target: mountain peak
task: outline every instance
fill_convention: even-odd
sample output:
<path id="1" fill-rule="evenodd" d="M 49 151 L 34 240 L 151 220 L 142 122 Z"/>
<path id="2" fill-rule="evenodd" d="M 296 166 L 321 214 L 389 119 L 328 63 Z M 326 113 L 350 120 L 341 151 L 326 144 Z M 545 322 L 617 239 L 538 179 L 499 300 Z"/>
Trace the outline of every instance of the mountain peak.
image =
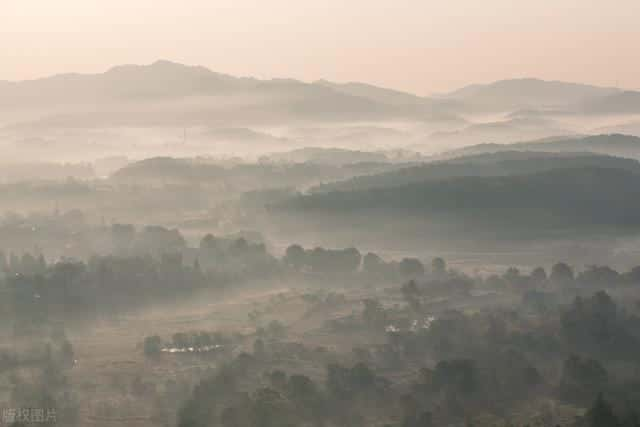
<path id="1" fill-rule="evenodd" d="M 213 74 L 217 74 L 207 68 L 200 66 L 192 66 L 164 59 L 161 59 L 149 64 L 125 64 L 112 67 L 107 70 L 105 74 L 126 71 L 140 71 L 144 70 L 155 71 L 178 71 L 196 70 Z"/>
<path id="2" fill-rule="evenodd" d="M 158 67 L 167 66 L 176 67 L 174 66 L 183 67 L 188 67 L 184 64 L 183 64 L 168 60 L 164 59 L 158 59 L 149 66 L 154 67 Z"/>
<path id="3" fill-rule="evenodd" d="M 540 108 L 570 108 L 588 100 L 618 93 L 620 89 L 553 80 L 543 80 L 538 78 L 526 77 L 494 81 L 493 83 L 469 85 L 444 95 L 445 98 L 459 100 L 477 108 L 499 111 L 510 111 L 535 107 Z"/>

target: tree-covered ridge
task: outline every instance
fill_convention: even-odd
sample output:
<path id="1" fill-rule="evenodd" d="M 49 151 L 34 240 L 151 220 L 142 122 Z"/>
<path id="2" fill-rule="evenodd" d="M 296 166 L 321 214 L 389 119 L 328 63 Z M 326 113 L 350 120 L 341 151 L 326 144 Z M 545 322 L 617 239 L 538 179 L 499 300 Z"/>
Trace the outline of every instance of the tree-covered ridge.
<path id="1" fill-rule="evenodd" d="M 325 184 L 312 188 L 311 192 L 353 191 L 395 187 L 426 181 L 444 180 L 457 177 L 523 175 L 543 172 L 558 169 L 595 167 L 621 169 L 640 173 L 640 163 L 634 160 L 602 155 L 598 155 L 586 153 L 557 153 L 526 151 L 505 151 L 494 153 L 486 153 L 464 156 L 449 160 L 423 164 L 371 175 L 358 176 L 345 181 Z"/>
<path id="2" fill-rule="evenodd" d="M 593 135 L 569 137 L 546 138 L 542 140 L 522 142 L 507 144 L 498 144 L 484 143 L 461 148 L 443 153 L 442 157 L 448 158 L 485 153 L 496 153 L 506 151 L 534 151 L 557 152 L 587 152 L 640 159 L 640 138 L 632 135 L 616 134 Z"/>
<path id="3" fill-rule="evenodd" d="M 527 175 L 476 177 L 463 177 L 407 184 L 398 187 L 357 191 L 333 192 L 322 194 L 301 195 L 279 204 L 276 208 L 284 211 L 339 215 L 360 212 L 400 213 L 406 215 L 420 215 L 443 214 L 503 225 L 546 227 L 553 226 L 640 226 L 640 205 L 636 201 L 640 195 L 640 175 L 626 170 L 594 167 L 583 167 L 570 169 L 558 169 Z"/>
<path id="4" fill-rule="evenodd" d="M 165 157 L 148 159 L 130 164 L 114 173 L 110 180 L 119 183 L 143 183 L 152 184 L 171 183 L 196 184 L 200 186 L 216 186 L 241 191 L 252 190 L 266 187 L 269 188 L 286 187 L 298 188 L 321 182 L 340 180 L 361 174 L 376 173 L 401 167 L 386 161 L 360 161 L 360 156 L 355 156 L 356 162 L 350 163 L 337 162 L 337 164 L 318 162 L 288 162 L 268 161 L 257 163 L 248 163 L 240 162 L 224 166 L 220 162 L 204 159 L 186 159 Z M 384 157 L 364 152 L 362 158 L 369 154 L 373 157 L 384 159 Z"/>

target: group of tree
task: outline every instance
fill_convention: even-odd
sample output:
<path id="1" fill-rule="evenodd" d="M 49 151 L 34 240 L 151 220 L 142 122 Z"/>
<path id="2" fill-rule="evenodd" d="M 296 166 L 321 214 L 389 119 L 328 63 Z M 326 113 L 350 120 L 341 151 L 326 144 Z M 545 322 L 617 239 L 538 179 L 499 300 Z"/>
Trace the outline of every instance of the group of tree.
<path id="1" fill-rule="evenodd" d="M 297 271 L 306 271 L 316 273 L 355 273 L 360 272 L 374 278 L 388 279 L 422 277 L 429 271 L 418 258 L 410 257 L 403 258 L 399 261 L 386 261 L 376 253 L 368 252 L 363 256 L 357 248 L 335 249 L 327 249 L 320 247 L 312 249 L 306 249 L 297 244 L 293 244 L 288 247 L 282 260 L 285 265 Z M 446 271 L 446 263 L 440 258 L 435 258 L 432 264 L 431 274 L 442 277 Z"/>

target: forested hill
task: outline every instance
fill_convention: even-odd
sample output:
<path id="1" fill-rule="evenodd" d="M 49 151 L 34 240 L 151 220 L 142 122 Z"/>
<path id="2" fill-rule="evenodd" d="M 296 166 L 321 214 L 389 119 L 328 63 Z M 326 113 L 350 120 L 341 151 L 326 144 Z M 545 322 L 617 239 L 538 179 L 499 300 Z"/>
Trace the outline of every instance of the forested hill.
<path id="1" fill-rule="evenodd" d="M 503 152 L 504 151 L 534 151 L 557 152 L 589 152 L 640 159 L 640 138 L 635 136 L 620 134 L 604 134 L 600 135 L 595 135 L 575 137 L 569 137 L 547 138 L 539 140 L 509 144 L 479 144 L 469 146 L 459 149 L 446 152 L 440 157 L 447 158 L 451 158 L 474 154 Z"/>
<path id="2" fill-rule="evenodd" d="M 388 188 L 301 195 L 275 206 L 275 209 L 301 215 L 315 214 L 329 215 L 388 213 L 398 220 L 415 216 L 443 215 L 449 219 L 462 218 L 473 221 L 481 219 L 501 226 L 514 225 L 522 227 L 544 226 L 640 226 L 640 174 L 626 170 L 594 167 L 558 169 L 527 175 L 479 177 L 462 177 L 414 183 Z"/>
<path id="3" fill-rule="evenodd" d="M 222 186 L 242 191 L 264 188 L 278 188 L 285 187 L 298 188 L 323 182 L 343 180 L 358 175 L 379 173 L 401 167 L 400 164 L 373 162 L 336 165 L 307 162 L 303 163 L 272 163 L 268 162 L 258 163 L 225 163 L 208 159 L 188 158 L 156 157 L 132 163 L 116 171 L 111 177 L 113 182 L 124 183 L 172 184 L 176 183 L 203 186 Z"/>
<path id="4" fill-rule="evenodd" d="M 640 173 L 640 163 L 635 160 L 585 153 L 556 153 L 507 151 L 496 153 L 490 153 L 466 156 L 446 161 L 423 164 L 377 174 L 358 176 L 345 181 L 323 184 L 313 188 L 311 192 L 352 191 L 396 187 L 418 182 L 440 180 L 458 177 L 483 176 L 498 176 L 521 175 L 549 171 L 553 169 L 563 169 L 585 167 L 595 167 L 621 169 Z"/>

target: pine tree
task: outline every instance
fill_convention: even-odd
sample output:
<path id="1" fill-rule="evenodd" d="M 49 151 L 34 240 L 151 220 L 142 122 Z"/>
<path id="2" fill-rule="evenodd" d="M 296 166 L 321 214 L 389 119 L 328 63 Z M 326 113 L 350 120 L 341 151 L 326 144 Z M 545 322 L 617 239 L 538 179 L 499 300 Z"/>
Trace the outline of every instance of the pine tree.
<path id="1" fill-rule="evenodd" d="M 589 427 L 619 427 L 620 425 L 619 421 L 615 415 L 611 406 L 603 397 L 602 393 L 600 393 L 590 410 L 586 413 L 587 425 Z"/>

